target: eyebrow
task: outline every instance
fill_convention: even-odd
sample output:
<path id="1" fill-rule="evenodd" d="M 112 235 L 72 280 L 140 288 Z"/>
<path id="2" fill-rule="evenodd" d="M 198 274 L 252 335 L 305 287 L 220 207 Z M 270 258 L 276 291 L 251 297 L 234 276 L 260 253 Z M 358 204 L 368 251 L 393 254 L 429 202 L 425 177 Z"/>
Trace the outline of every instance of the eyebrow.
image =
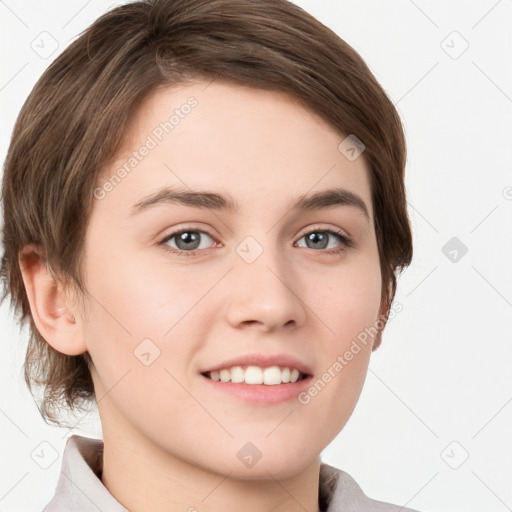
<path id="1" fill-rule="evenodd" d="M 130 208 L 130 217 L 155 206 L 162 204 L 168 204 L 172 205 L 179 204 L 201 209 L 209 209 L 228 212 L 234 214 L 240 209 L 240 204 L 232 199 L 229 195 L 211 192 L 176 189 L 169 187 L 165 187 L 145 197 Z M 369 223 L 370 218 L 367 206 L 361 197 L 354 193 L 342 188 L 333 188 L 309 194 L 304 194 L 290 207 L 291 211 L 312 211 L 342 205 L 353 206 L 360 210 Z"/>

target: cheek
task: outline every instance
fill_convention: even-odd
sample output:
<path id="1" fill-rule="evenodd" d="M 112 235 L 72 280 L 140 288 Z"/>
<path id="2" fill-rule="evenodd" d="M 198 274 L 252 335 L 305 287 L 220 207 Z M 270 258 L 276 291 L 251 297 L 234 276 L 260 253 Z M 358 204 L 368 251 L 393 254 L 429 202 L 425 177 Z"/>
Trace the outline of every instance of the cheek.
<path id="1" fill-rule="evenodd" d="M 135 252 L 120 251 L 124 256 L 115 260 L 112 248 L 115 244 L 111 244 L 105 251 L 94 253 L 88 261 L 85 273 L 88 277 L 87 288 L 90 294 L 88 313 L 84 326 L 88 348 L 104 388 L 108 390 L 129 372 L 126 382 L 122 387 L 130 387 L 129 382 L 142 382 L 142 386 L 133 386 L 131 392 L 136 393 L 143 389 L 159 389 L 159 394 L 166 393 L 157 385 L 163 380 L 173 381 L 165 372 L 166 367 L 173 373 L 181 373 L 192 353 L 194 347 L 186 341 L 197 336 L 206 339 L 209 322 L 196 322 L 198 316 L 203 316 L 205 302 L 201 300 L 219 277 L 205 275 L 203 279 L 176 266 L 172 268 L 164 262 L 149 261 Z M 129 392 L 126 398 L 130 402 Z"/>
<path id="2" fill-rule="evenodd" d="M 87 288 L 92 296 L 91 300 L 96 322 L 105 330 L 118 332 L 122 336 L 128 335 L 135 339 L 153 338 L 160 339 L 190 311 L 210 286 L 208 280 L 191 279 L 191 275 L 178 266 L 172 268 L 166 264 L 165 258 L 151 258 L 128 247 L 124 250 L 114 251 L 115 242 L 105 247 L 102 252 L 91 253 L 86 270 L 88 278 Z M 154 254 L 151 248 L 147 253 Z"/>
<path id="3" fill-rule="evenodd" d="M 322 370 L 305 395 L 301 397 L 300 403 L 305 405 L 324 427 L 322 435 L 329 439 L 334 438 L 347 422 L 355 407 L 363 387 L 368 367 L 380 305 L 381 284 L 379 267 L 365 265 L 357 270 L 353 267 L 348 272 L 340 272 L 329 279 L 329 286 L 318 302 L 319 317 L 329 329 L 322 329 L 326 333 L 323 343 L 324 353 L 322 359 Z"/>
<path id="4" fill-rule="evenodd" d="M 325 334 L 324 343 L 323 374 L 320 378 L 320 388 L 324 383 L 327 389 L 325 398 L 332 403 L 332 408 L 343 415 L 352 410 L 363 386 L 367 370 L 374 338 L 377 332 L 376 327 L 380 326 L 379 315 L 381 296 L 381 274 L 376 251 L 357 261 L 357 264 L 344 266 L 331 273 L 328 280 L 324 279 L 324 294 L 317 293 L 316 310 L 319 317 L 328 329 L 324 329 Z"/>
<path id="5" fill-rule="evenodd" d="M 369 327 L 373 326 L 377 322 L 380 308 L 382 283 L 379 263 L 376 258 L 366 258 L 354 265 L 348 265 L 330 273 L 324 281 L 324 293 L 317 292 L 318 299 L 315 307 L 320 318 L 325 319 L 326 324 L 330 327 L 332 336 L 337 349 L 341 349 Z"/>

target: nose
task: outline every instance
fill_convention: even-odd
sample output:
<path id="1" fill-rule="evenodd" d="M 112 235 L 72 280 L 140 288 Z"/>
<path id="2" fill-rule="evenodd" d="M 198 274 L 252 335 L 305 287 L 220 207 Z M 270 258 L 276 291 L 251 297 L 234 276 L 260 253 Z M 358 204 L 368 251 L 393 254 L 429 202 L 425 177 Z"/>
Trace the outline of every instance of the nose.
<path id="1" fill-rule="evenodd" d="M 234 258 L 233 268 L 228 279 L 229 283 L 226 312 L 228 322 L 235 328 L 244 328 L 255 329 L 267 332 L 282 328 L 296 328 L 304 324 L 306 317 L 306 306 L 303 299 L 300 295 L 300 283 L 298 277 L 278 247 L 266 247 L 260 249 L 261 253 L 252 261 L 254 254 L 248 258 L 242 249 Z M 257 248 L 249 246 L 249 251 L 253 251 Z"/>

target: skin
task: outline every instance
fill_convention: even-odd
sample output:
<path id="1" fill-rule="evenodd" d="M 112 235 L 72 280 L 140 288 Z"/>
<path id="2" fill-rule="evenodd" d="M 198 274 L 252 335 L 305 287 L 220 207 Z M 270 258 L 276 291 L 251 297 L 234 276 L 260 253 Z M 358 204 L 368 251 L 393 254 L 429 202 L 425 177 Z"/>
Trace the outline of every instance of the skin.
<path id="1" fill-rule="evenodd" d="M 86 236 L 83 265 L 88 294 L 86 312 L 80 310 L 37 258 L 27 259 L 24 277 L 36 326 L 55 350 L 72 355 L 89 351 L 94 363 L 92 374 L 104 436 L 104 466 L 102 481 L 113 496 L 131 512 L 200 510 L 206 512 L 233 510 L 256 511 L 318 511 L 320 454 L 345 426 L 358 400 L 366 376 L 372 345 L 371 341 L 305 406 L 295 400 L 273 405 L 251 404 L 209 388 L 198 371 L 248 351 L 291 354 L 310 365 L 318 379 L 367 327 L 374 325 L 380 312 L 381 280 L 368 173 L 364 155 L 350 162 L 337 148 L 345 136 L 287 95 L 216 81 L 210 84 L 199 82 L 159 88 L 144 102 L 134 118 L 121 151 L 105 171 L 100 184 L 115 172 L 173 110 L 194 96 L 199 103 L 103 200 L 96 199 Z M 237 214 L 165 203 L 130 217 L 130 207 L 165 184 L 228 194 L 241 205 Z M 341 205 L 310 212 L 291 212 L 290 206 L 300 195 L 338 186 L 357 194 L 368 207 L 370 221 L 355 206 Z M 157 242 L 184 227 L 201 235 L 201 245 L 194 256 L 186 257 L 168 252 Z M 307 245 L 305 234 L 336 228 L 354 240 L 354 246 L 339 254 L 326 254 L 343 243 L 332 234 L 327 249 Z M 264 249 L 261 255 L 249 265 L 235 249 L 249 235 Z M 147 337 L 160 349 L 160 356 L 146 367 L 133 352 Z M 250 468 L 241 463 L 236 454 L 249 440 L 261 450 L 262 458 Z M 179 251 L 177 237 L 165 244 Z"/>

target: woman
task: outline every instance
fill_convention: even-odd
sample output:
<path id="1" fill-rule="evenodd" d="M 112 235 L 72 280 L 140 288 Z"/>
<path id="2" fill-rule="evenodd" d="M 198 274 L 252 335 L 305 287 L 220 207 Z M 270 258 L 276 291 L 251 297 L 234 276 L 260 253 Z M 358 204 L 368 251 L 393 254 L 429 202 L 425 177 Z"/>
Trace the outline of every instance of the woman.
<path id="1" fill-rule="evenodd" d="M 58 57 L 35 86 L 17 120 L 2 182 L 5 224 L 3 272 L 7 292 L 32 331 L 25 366 L 27 384 L 42 382 L 47 396 L 39 408 L 45 418 L 60 425 L 56 410 L 63 399 L 71 408 L 96 401 L 102 423 L 103 441 L 74 436 L 68 440 L 56 493 L 45 510 L 85 510 L 92 503 L 106 510 L 411 510 L 369 499 L 349 474 L 321 462 L 320 453 L 346 425 L 361 392 L 372 350 L 378 348 L 396 290 L 396 274 L 411 262 L 412 244 L 404 190 L 405 143 L 401 124 L 394 107 L 359 55 L 333 32 L 298 7 L 286 1 L 212 0 L 160 0 L 122 5 L 102 16 Z"/>

